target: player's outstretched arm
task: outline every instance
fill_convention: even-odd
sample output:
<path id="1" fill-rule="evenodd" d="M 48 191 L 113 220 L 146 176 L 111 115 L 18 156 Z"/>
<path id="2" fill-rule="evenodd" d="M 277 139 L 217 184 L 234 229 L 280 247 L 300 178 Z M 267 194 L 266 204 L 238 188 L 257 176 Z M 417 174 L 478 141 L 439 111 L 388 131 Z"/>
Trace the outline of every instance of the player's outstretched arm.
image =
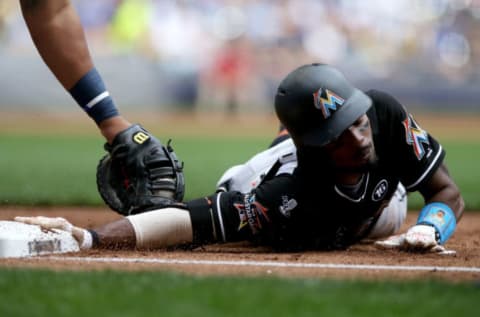
<path id="1" fill-rule="evenodd" d="M 18 217 L 14 220 L 29 224 L 38 225 L 46 229 L 58 229 L 69 232 L 77 241 L 81 249 L 99 248 L 108 249 L 128 248 L 153 249 L 184 245 L 201 245 L 211 243 L 231 242 L 249 239 L 263 230 L 268 230 L 269 222 L 275 219 L 266 217 L 266 210 L 256 198 L 254 193 L 243 194 L 239 192 L 233 191 L 229 192 L 220 192 L 207 197 L 192 200 L 184 204 L 178 204 L 130 215 L 114 222 L 89 230 L 74 226 L 62 218 L 32 217 Z M 248 216 L 244 211 L 248 209 Z M 272 212 L 270 216 L 275 217 Z"/>
<path id="2" fill-rule="evenodd" d="M 68 90 L 86 73 L 93 67 L 93 64 L 88 49 L 84 33 L 78 16 L 69 0 L 51 0 L 47 1 L 39 0 L 20 0 L 23 15 L 34 43 L 44 61 L 63 86 Z"/>
<path id="3" fill-rule="evenodd" d="M 464 201 L 457 186 L 448 173 L 446 166 L 442 164 L 427 182 L 420 187 L 419 190 L 425 200 L 425 205 L 420 212 L 416 224 L 412 227 L 404 234 L 392 237 L 386 240 L 376 242 L 376 245 L 382 248 L 393 248 L 413 250 L 430 250 L 437 252 L 448 254 L 443 246 L 455 231 L 457 223 L 461 219 L 464 209 Z"/>
<path id="4" fill-rule="evenodd" d="M 40 216 L 34 217 L 16 217 L 15 221 L 33 225 L 37 225 L 47 230 L 58 229 L 70 233 L 78 243 L 80 249 L 89 249 L 93 248 L 108 249 L 148 249 L 163 248 L 193 243 L 193 232 L 191 218 L 189 212 L 183 208 L 167 208 L 150 211 L 140 214 L 126 217 L 91 230 L 85 229 L 75 226 L 63 218 L 53 218 Z"/>
<path id="5" fill-rule="evenodd" d="M 445 164 L 442 164 L 432 176 L 428 182 L 423 186 L 419 190 L 424 198 L 426 205 L 437 202 L 445 204 L 453 211 L 457 223 L 461 218 L 464 211 L 464 202 L 459 189 L 451 177 Z"/>
<path id="6" fill-rule="evenodd" d="M 425 200 L 425 205 L 420 212 L 416 224 L 407 231 L 405 239 L 407 244 L 414 247 L 424 248 L 433 247 L 437 245 L 444 245 L 455 231 L 457 222 L 460 220 L 464 210 L 464 201 L 458 188 L 448 173 L 446 166 L 442 164 L 427 182 L 420 187 L 419 190 Z"/>
<path id="7" fill-rule="evenodd" d="M 109 143 L 111 143 L 114 137 L 121 131 L 129 127 L 130 123 L 118 114 L 117 109 L 107 91 L 101 77 L 94 67 L 80 20 L 71 2 L 67 0 L 20 0 L 23 15 L 34 43 L 43 60 L 62 85 L 85 111 L 94 120 Z"/>

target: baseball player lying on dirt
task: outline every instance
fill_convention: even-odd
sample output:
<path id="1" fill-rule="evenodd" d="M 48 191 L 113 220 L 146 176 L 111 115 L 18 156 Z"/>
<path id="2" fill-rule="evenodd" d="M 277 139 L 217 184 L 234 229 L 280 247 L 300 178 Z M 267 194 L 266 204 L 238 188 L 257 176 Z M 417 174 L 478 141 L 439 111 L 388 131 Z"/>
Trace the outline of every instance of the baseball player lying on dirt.
<path id="1" fill-rule="evenodd" d="M 82 248 L 161 248 L 180 245 L 196 245 L 246 240 L 284 250 L 319 249 L 323 250 L 344 249 L 362 240 L 375 240 L 378 247 L 414 250 L 426 252 L 446 252 L 444 245 L 454 232 L 463 212 L 464 202 L 443 161 L 445 153 L 441 145 L 415 122 L 412 117 L 399 102 L 386 93 L 374 90 L 363 92 L 353 87 L 337 69 L 323 64 L 312 64 L 297 68 L 280 83 L 275 100 L 275 109 L 282 126 L 282 132 L 269 149 L 255 156 L 245 164 L 233 167 L 224 174 L 218 185 L 218 191 L 210 196 L 182 203 L 158 206 L 142 213 L 130 214 L 118 221 L 90 230 L 76 227 L 61 218 L 29 217 L 15 220 L 48 228 L 57 228 L 71 232 Z M 419 214 L 417 223 L 405 233 L 395 236 L 406 216 L 406 191 L 419 191 L 424 198 L 426 204 Z M 114 183 L 108 191 L 121 192 Z"/>

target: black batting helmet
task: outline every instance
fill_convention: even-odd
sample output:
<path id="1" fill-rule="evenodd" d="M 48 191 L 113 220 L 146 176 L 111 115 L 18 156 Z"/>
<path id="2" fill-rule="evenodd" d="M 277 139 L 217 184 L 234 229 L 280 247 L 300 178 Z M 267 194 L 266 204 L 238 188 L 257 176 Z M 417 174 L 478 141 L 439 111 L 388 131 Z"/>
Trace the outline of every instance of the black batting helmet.
<path id="1" fill-rule="evenodd" d="M 329 65 L 316 63 L 299 67 L 286 76 L 280 84 L 275 97 L 275 110 L 280 121 L 288 130 L 297 146 L 323 146 L 336 138 L 369 109 L 372 104 L 371 99 L 364 93 L 350 84 L 340 71 Z"/>

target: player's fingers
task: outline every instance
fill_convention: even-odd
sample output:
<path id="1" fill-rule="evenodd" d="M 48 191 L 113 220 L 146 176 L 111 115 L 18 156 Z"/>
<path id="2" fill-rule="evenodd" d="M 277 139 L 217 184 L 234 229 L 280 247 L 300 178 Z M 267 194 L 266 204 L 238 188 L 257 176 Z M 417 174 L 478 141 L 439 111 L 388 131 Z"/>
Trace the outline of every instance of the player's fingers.
<path id="1" fill-rule="evenodd" d="M 405 234 L 401 234 L 399 235 L 395 235 L 383 240 L 376 241 L 374 244 L 376 248 L 383 249 L 400 249 L 403 247 L 405 240 Z"/>
<path id="2" fill-rule="evenodd" d="M 71 232 L 73 226 L 66 219 L 58 217 L 56 218 L 45 217 L 41 216 L 35 217 L 15 217 L 14 220 L 20 222 L 33 225 L 37 225 L 49 229 L 60 229 L 66 231 Z"/>
<path id="3" fill-rule="evenodd" d="M 18 216 L 14 218 L 14 221 L 21 222 L 27 224 L 37 224 L 35 219 L 34 218 L 36 217 L 22 217 Z"/>
<path id="4" fill-rule="evenodd" d="M 456 251 L 454 250 L 447 249 L 442 245 L 436 245 L 430 249 L 430 251 L 439 255 L 456 255 Z"/>

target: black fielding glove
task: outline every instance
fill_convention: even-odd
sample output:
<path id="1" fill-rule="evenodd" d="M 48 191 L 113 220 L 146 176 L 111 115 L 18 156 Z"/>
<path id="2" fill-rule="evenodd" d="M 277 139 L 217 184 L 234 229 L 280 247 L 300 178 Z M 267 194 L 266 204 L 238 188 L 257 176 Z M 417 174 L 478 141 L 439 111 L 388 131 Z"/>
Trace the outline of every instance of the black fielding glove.
<path id="1" fill-rule="evenodd" d="M 105 148 L 109 153 L 102 158 L 97 167 L 97 188 L 102 198 L 109 207 L 123 215 L 130 215 L 158 208 L 166 207 L 182 201 L 185 187 L 182 162 L 180 163 L 168 141 L 166 146 L 139 125 L 133 125 L 117 135 L 111 145 L 105 143 Z"/>

